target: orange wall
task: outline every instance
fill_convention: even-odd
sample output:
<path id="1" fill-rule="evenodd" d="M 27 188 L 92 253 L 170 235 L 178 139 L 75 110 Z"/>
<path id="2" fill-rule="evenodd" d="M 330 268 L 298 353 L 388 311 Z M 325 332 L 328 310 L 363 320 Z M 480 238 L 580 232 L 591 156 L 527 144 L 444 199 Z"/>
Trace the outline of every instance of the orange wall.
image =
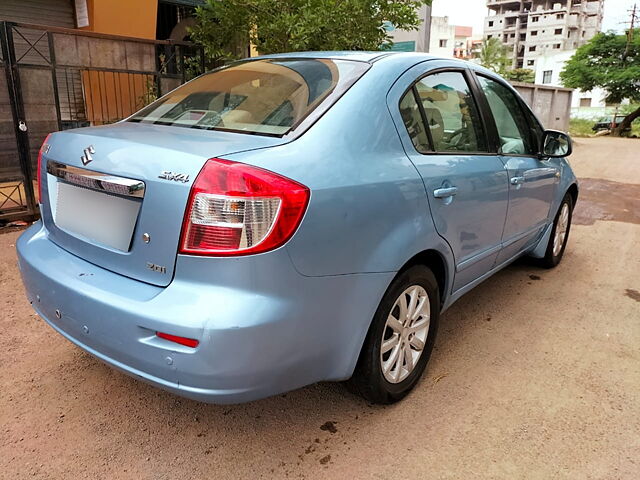
<path id="1" fill-rule="evenodd" d="M 118 72 L 117 73 L 88 69 L 82 72 L 82 79 L 87 117 L 92 126 L 114 122 L 130 115 L 156 98 L 153 89 L 154 79 L 152 75 Z M 156 39 L 157 6 L 158 0 L 85 0 L 87 5 L 89 26 L 80 29 L 83 30 L 106 34 L 149 39 Z"/>
<path id="2" fill-rule="evenodd" d="M 87 118 L 92 126 L 111 123 L 126 118 L 156 99 L 154 82 L 155 78 L 151 75 L 126 73 L 122 72 L 110 72 L 91 70 L 84 70 L 82 74 L 82 80 L 85 96 L 85 105 Z"/>
<path id="3" fill-rule="evenodd" d="M 89 26 L 81 29 L 100 33 L 150 39 L 155 39 L 156 35 L 157 7 L 158 0 L 87 0 L 89 20 Z"/>

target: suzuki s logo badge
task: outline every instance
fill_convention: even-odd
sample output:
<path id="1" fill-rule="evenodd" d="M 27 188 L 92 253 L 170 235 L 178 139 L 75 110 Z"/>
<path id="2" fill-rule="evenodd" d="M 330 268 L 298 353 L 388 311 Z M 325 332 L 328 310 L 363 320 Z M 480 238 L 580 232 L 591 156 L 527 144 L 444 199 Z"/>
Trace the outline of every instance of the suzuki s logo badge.
<path id="1" fill-rule="evenodd" d="M 84 153 L 80 158 L 84 166 L 88 164 L 93 160 L 92 155 L 96 153 L 95 148 L 91 145 L 84 149 Z"/>
<path id="2" fill-rule="evenodd" d="M 167 180 L 176 181 L 184 183 L 187 183 L 189 180 L 189 175 L 181 173 L 176 173 L 168 171 L 164 171 L 157 177 L 159 178 Z"/>

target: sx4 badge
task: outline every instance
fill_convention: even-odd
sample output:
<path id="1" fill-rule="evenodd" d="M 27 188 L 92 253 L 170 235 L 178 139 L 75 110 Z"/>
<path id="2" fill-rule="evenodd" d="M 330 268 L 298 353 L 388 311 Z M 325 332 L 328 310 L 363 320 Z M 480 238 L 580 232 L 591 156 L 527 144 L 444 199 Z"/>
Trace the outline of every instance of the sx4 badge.
<path id="1" fill-rule="evenodd" d="M 187 174 L 180 173 L 176 173 L 169 171 L 164 171 L 157 177 L 162 179 L 186 183 L 189 181 L 189 175 Z"/>

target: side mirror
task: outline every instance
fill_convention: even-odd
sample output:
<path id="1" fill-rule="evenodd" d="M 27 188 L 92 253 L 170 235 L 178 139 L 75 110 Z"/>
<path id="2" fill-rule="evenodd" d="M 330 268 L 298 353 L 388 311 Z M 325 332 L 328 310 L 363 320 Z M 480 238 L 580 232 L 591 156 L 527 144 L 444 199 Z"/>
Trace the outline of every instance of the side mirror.
<path id="1" fill-rule="evenodd" d="M 559 131 L 551 130 L 546 130 L 543 136 L 541 156 L 549 158 L 556 158 L 569 156 L 572 152 L 572 143 L 569 135 Z"/>

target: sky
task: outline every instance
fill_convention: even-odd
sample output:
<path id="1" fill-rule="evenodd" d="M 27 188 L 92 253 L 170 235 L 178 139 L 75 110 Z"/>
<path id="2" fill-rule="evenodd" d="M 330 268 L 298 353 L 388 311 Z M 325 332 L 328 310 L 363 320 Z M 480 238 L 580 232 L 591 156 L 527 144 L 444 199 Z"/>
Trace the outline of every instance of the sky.
<path id="1" fill-rule="evenodd" d="M 483 29 L 484 19 L 487 14 L 486 0 L 433 0 L 432 11 L 432 16 L 448 16 L 450 24 L 474 27 L 473 28 L 474 35 L 480 35 Z M 604 0 L 604 9 L 603 30 L 613 30 L 622 31 L 624 26 L 621 22 L 629 21 L 629 15 L 626 11 L 632 8 L 634 0 Z M 638 5 L 640 11 L 640 0 L 635 0 Z"/>

